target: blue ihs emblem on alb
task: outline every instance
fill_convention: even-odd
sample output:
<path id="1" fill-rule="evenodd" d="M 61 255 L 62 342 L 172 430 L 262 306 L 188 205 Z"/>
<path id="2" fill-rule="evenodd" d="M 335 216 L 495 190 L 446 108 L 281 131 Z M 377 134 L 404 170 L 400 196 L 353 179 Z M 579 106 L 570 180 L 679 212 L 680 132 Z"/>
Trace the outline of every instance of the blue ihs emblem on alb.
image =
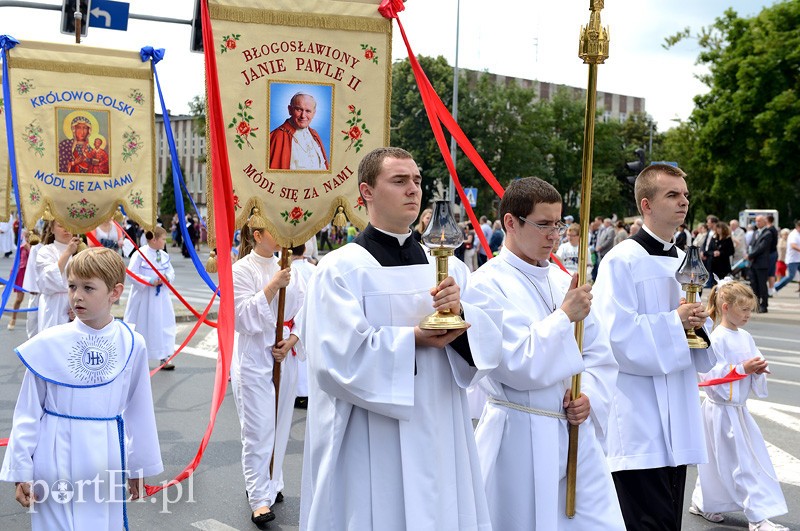
<path id="1" fill-rule="evenodd" d="M 101 382 L 112 373 L 117 360 L 117 354 L 114 344 L 110 339 L 97 336 L 88 336 L 82 338 L 73 345 L 69 358 L 69 365 L 70 371 L 77 379 L 92 384 Z"/>

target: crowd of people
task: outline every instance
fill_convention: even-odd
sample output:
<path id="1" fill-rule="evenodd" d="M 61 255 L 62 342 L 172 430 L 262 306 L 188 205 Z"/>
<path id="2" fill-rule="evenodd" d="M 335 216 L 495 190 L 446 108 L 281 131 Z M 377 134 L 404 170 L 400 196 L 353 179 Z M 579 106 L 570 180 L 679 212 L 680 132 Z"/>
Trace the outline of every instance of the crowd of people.
<path id="1" fill-rule="evenodd" d="M 689 205 L 685 173 L 673 166 L 654 164 L 637 176 L 634 195 L 641 217 L 629 223 L 614 217 L 593 219 L 589 240 L 581 243 L 579 226 L 563 212 L 562 196 L 551 184 L 534 177 L 512 181 L 501 200 L 496 222 L 463 223 L 464 242 L 449 263 L 449 275 L 431 288 L 437 261 L 418 243 L 430 222 L 431 210 L 420 212 L 422 176 L 411 154 L 399 148 L 380 148 L 365 155 L 358 168 L 359 189 L 370 222 L 362 232 L 328 226 L 319 237 L 320 251 L 342 236 L 347 244 L 317 259 L 317 238 L 292 250 L 291 268 L 280 267 L 279 248 L 257 208 L 242 229 L 233 272 L 236 342 L 230 377 L 241 430 L 243 476 L 252 522 L 260 527 L 275 518 L 274 507 L 283 501 L 283 467 L 294 407 L 308 407 L 300 501 L 301 530 L 681 529 L 687 466 L 698 464 L 698 478 L 688 511 L 714 523 L 726 512 L 743 511 L 752 531 L 786 530 L 769 519 L 787 513 L 786 504 L 759 430 L 745 406 L 749 392 L 765 397 L 768 364 L 743 326 L 764 301 L 773 238 L 768 219 L 756 219 L 757 230 L 750 239 L 710 215 L 702 241 L 683 225 Z M 81 240 L 55 221 L 48 223 L 41 243 L 30 246 L 24 279 L 39 296 L 28 341 L 15 349 L 26 367 L 0 480 L 16 482 L 16 498 L 25 508 L 40 500 L 31 516 L 34 529 L 128 528 L 125 505 L 111 503 L 124 488 L 133 499 L 143 494 L 141 480 L 162 470 L 146 359 L 158 359 L 165 370 L 174 345 L 174 313 L 163 284 L 174 278 L 163 227 L 145 233 L 145 244 L 127 265 L 141 281 L 133 281 L 124 320 L 113 320 L 110 310 L 123 294 L 125 275 L 120 231 L 106 223 L 93 231 L 100 247 L 80 251 Z M 712 276 L 707 304 L 686 302 L 675 275 L 689 242 L 698 246 Z M 104 496 L 83 504 L 63 503 L 37 495 L 37 482 L 92 480 L 99 473 Z M 578 426 L 578 482 L 574 519 L 564 515 L 569 426 Z M 785 239 L 786 274 L 774 289 L 782 289 L 798 271 L 800 221 Z M 418 323 L 433 310 L 460 315 L 469 325 L 456 329 L 427 329 Z M 466 389 L 480 389 L 484 398 L 477 427 L 473 429 Z M 579 285 L 577 271 L 582 244 L 591 256 L 586 273 L 594 282 Z M 749 262 L 750 285 L 731 277 L 738 257 Z M 694 329 L 710 348 L 689 348 L 686 331 Z M 287 290 L 282 324 L 277 322 L 279 290 Z M 698 399 L 698 375 L 707 392 L 702 407 Z M 575 339 L 574 323 L 584 322 L 582 342 Z M 571 376 L 580 374 L 581 389 L 573 393 Z M 280 366 L 280 394 L 271 382 Z"/>

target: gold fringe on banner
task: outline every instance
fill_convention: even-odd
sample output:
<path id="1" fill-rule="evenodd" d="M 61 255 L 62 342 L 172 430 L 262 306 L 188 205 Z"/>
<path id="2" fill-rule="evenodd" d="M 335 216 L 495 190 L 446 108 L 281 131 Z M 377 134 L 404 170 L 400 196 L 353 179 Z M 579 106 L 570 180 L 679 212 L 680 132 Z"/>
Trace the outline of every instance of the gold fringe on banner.
<path id="1" fill-rule="evenodd" d="M 122 68 L 118 67 L 98 66 L 83 64 L 64 63 L 47 60 L 11 57 L 9 61 L 9 67 L 15 69 L 24 69 L 46 71 L 60 73 L 73 73 L 105 77 L 139 79 L 152 79 L 152 70 Z"/>
<path id="2" fill-rule="evenodd" d="M 319 29 L 355 31 L 378 33 L 385 33 L 391 31 L 391 20 L 361 17 L 282 12 L 229 6 L 209 5 L 209 11 L 212 19 L 219 19 L 234 22 L 276 25 L 300 27 L 313 27 Z"/>

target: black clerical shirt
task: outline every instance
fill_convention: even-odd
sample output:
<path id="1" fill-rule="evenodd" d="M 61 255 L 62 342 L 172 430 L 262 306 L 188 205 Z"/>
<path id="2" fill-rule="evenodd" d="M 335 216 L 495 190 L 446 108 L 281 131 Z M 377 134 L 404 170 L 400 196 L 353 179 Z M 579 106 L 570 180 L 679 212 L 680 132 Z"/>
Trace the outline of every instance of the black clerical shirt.
<path id="1" fill-rule="evenodd" d="M 373 256 L 382 267 L 392 267 L 425 264 L 429 263 L 428 257 L 421 245 L 412 237 L 408 237 L 402 246 L 396 237 L 382 232 L 370 224 L 354 239 L 354 242 L 362 247 Z M 466 333 L 459 335 L 450 345 L 470 366 L 474 366 L 474 362 Z"/>

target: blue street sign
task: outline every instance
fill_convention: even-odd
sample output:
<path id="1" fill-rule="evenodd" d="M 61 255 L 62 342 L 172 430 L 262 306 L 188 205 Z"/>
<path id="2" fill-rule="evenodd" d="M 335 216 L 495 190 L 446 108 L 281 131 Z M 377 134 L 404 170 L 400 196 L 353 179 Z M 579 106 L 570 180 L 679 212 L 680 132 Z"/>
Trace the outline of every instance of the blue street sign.
<path id="1" fill-rule="evenodd" d="M 475 207 L 477 203 L 477 195 L 478 191 L 477 188 L 464 188 L 464 192 L 467 199 L 471 207 Z"/>
<path id="2" fill-rule="evenodd" d="M 88 26 L 93 27 L 123 31 L 127 30 L 130 3 L 107 0 L 92 0 Z"/>

